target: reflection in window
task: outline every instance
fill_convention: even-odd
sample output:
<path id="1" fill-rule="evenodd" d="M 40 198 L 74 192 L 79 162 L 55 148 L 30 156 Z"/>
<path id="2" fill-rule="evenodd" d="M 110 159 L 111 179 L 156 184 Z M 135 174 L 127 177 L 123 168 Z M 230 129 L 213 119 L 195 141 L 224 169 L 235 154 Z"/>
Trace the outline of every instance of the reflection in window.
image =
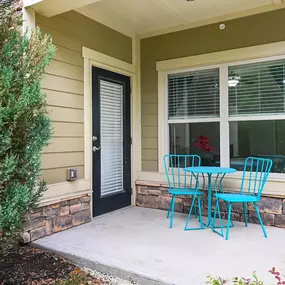
<path id="1" fill-rule="evenodd" d="M 285 120 L 268 120 L 266 121 L 248 121 L 230 122 L 230 161 L 231 167 L 235 168 L 242 172 L 243 168 L 245 157 L 252 156 L 265 158 L 269 158 L 273 160 L 273 165 L 272 172 L 279 173 L 285 173 Z"/>
<path id="2" fill-rule="evenodd" d="M 202 165 L 207 166 L 220 166 L 220 137 L 219 122 L 212 122 L 210 123 L 192 123 L 170 124 L 169 130 L 170 140 L 170 154 L 196 154 L 201 155 Z"/>
<path id="3" fill-rule="evenodd" d="M 229 90 L 229 112 L 230 116 L 258 115 L 275 114 L 285 114 L 285 59 L 272 61 L 255 63 L 233 66 L 229 66 L 229 76 L 228 80 Z"/>

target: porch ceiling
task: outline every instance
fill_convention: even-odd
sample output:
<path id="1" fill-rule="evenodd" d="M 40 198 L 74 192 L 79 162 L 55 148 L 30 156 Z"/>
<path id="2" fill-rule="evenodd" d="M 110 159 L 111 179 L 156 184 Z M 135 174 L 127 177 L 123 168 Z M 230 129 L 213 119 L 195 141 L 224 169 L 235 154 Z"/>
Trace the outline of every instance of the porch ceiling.
<path id="1" fill-rule="evenodd" d="M 169 30 L 177 30 L 193 26 L 197 26 L 213 22 L 217 22 L 235 18 L 285 7 L 284 0 L 211 0 L 187 0 L 102 0 L 97 2 L 80 8 L 75 10 L 110 27 L 130 36 L 137 35 L 144 37 L 150 36 L 157 33 L 169 32 Z"/>

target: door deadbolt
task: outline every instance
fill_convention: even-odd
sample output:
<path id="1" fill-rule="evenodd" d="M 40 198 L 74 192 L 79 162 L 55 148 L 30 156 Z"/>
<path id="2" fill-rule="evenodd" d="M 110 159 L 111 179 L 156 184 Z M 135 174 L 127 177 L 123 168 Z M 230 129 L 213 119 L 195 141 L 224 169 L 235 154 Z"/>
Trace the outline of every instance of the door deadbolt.
<path id="1" fill-rule="evenodd" d="M 98 140 L 97 136 L 93 136 L 92 139 L 92 141 L 97 141 Z"/>

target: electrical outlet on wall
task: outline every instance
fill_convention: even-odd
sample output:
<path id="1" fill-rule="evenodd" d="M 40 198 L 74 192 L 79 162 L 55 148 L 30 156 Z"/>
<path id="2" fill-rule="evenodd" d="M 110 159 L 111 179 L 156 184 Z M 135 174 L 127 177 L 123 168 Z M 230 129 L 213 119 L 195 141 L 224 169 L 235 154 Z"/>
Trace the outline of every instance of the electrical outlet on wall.
<path id="1" fill-rule="evenodd" d="M 67 181 L 73 181 L 77 180 L 78 176 L 78 169 L 76 168 L 68 168 L 67 171 Z"/>

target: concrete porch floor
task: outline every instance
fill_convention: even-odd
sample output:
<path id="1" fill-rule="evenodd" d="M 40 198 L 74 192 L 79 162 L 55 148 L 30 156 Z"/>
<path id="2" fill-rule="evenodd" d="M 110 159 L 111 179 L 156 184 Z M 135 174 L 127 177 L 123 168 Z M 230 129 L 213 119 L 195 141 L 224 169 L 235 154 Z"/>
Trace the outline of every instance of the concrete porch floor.
<path id="1" fill-rule="evenodd" d="M 165 284 L 194 285 L 204 284 L 208 274 L 225 278 L 231 278 L 235 276 L 251 277 L 252 272 L 256 271 L 259 278 L 263 280 L 265 285 L 276 284 L 275 280 L 267 271 L 274 266 L 280 271 L 285 270 L 285 229 L 267 227 L 268 238 L 264 239 L 260 225 L 250 224 L 247 229 L 240 223 L 235 222 L 235 227 L 230 230 L 230 238 L 227 242 L 209 229 L 198 231 L 183 231 L 186 217 L 184 214 L 176 214 L 173 228 L 169 229 L 169 221 L 165 217 L 166 213 L 163 211 L 136 207 L 119 210 L 95 219 L 90 223 L 38 240 L 34 244 L 59 252 L 69 256 L 77 257 L 79 262 L 87 261 L 87 265 L 92 263 L 112 268 L 123 277 L 128 277 L 121 272 L 129 272 L 150 278 L 161 282 L 152 282 L 142 278 L 142 284 Z"/>

